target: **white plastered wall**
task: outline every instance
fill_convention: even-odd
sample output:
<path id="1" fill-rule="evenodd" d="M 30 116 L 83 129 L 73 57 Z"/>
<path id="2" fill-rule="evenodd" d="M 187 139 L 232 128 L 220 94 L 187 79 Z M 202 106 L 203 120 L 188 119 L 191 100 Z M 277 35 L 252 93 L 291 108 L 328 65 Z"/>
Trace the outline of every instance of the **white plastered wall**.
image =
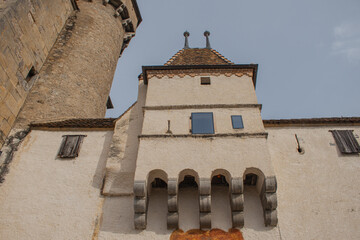
<path id="1" fill-rule="evenodd" d="M 220 134 L 229 133 L 255 133 L 264 132 L 260 111 L 258 108 L 214 108 L 212 109 L 198 109 L 166 110 L 145 110 L 142 134 L 166 134 L 168 127 L 168 120 L 170 120 L 170 129 L 173 134 L 190 134 L 191 124 L 190 118 L 192 113 L 205 112 L 209 112 L 213 113 L 213 116 L 215 133 L 222 133 Z M 242 115 L 244 129 L 233 129 L 231 117 L 233 115 Z"/>
<path id="2" fill-rule="evenodd" d="M 212 104 L 257 104 L 257 101 L 252 79 L 251 77 L 244 75 L 241 77 L 234 76 L 226 77 L 225 75 L 211 76 L 211 85 L 200 85 L 200 76 L 195 77 L 187 76 L 181 78 L 175 75 L 173 78 L 165 77 L 161 78 L 153 77 L 149 79 L 146 102 L 146 106 L 180 105 Z"/>
<path id="3" fill-rule="evenodd" d="M 109 130 L 99 131 L 52 131 L 32 130 L 24 140 L 15 154 L 10 167 L 10 171 L 5 177 L 5 181 L 0 188 L 0 239 L 10 239 L 14 240 L 33 239 L 91 239 L 100 216 L 103 199 L 100 194 L 105 167 L 107 154 L 113 132 Z M 57 154 L 61 144 L 63 135 L 79 135 L 86 135 L 80 148 L 79 156 L 74 159 L 59 159 Z"/>
<path id="4" fill-rule="evenodd" d="M 360 158 L 359 154 L 344 155 L 340 153 L 330 130 L 354 130 L 355 137 L 360 135 L 360 126 L 344 126 L 338 127 L 330 126 L 322 127 L 298 127 L 266 128 L 269 133 L 268 144 L 278 183 L 278 213 L 279 225 L 281 229 L 282 239 L 345 239 L 350 240 L 360 239 L 359 227 L 360 223 Z M 300 144 L 304 150 L 304 154 L 298 153 L 295 134 L 297 134 Z"/>
<path id="5" fill-rule="evenodd" d="M 197 172 L 200 178 L 211 178 L 213 170 L 224 169 L 230 172 L 232 177 L 242 177 L 247 168 L 257 168 L 261 170 L 265 176 L 272 176 L 274 175 L 266 143 L 266 137 L 252 137 L 240 138 L 236 137 L 206 138 L 195 138 L 189 137 L 187 138 L 149 138 L 141 139 L 140 143 L 136 169 L 135 180 L 146 180 L 149 172 L 154 169 L 160 169 L 165 171 L 169 178 L 177 178 L 180 172 L 185 169 L 192 169 Z"/>

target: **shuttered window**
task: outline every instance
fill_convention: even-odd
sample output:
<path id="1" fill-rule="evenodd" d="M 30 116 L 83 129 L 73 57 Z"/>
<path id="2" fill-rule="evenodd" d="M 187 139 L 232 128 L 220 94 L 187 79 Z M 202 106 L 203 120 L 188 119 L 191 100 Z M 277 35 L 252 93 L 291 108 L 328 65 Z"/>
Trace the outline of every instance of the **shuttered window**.
<path id="1" fill-rule="evenodd" d="M 65 135 L 64 134 L 63 139 L 58 155 L 61 158 L 74 158 L 78 156 L 80 148 L 80 146 L 85 135 Z"/>
<path id="2" fill-rule="evenodd" d="M 338 147 L 341 153 L 349 154 L 354 153 L 360 153 L 360 148 L 359 144 L 353 134 L 353 130 L 331 130 L 332 133 Z"/>

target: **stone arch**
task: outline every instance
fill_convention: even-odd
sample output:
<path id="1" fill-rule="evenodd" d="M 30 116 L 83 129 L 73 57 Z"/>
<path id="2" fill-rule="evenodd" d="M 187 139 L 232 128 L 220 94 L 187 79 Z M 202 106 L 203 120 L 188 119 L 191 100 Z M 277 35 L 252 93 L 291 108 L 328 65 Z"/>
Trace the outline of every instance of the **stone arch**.
<path id="1" fill-rule="evenodd" d="M 256 168 L 247 168 L 244 173 L 243 177 L 244 189 L 250 189 L 250 194 L 252 190 L 250 188 L 251 186 L 255 187 L 257 196 L 260 200 L 259 206 L 261 206 L 263 214 L 265 226 L 276 226 L 278 221 L 277 216 L 277 197 L 276 193 L 277 189 L 277 182 L 275 176 L 266 176 L 260 169 Z M 257 201 L 253 198 L 253 200 L 249 200 L 248 203 L 246 198 L 245 200 L 247 205 L 249 206 L 249 203 L 254 203 Z M 254 211 L 258 211 L 258 209 L 253 209 Z M 254 197 L 254 192 L 251 193 Z"/>
<path id="2" fill-rule="evenodd" d="M 195 178 L 196 179 L 194 179 L 196 183 L 199 187 L 200 183 L 200 181 L 198 173 L 195 170 L 191 169 L 185 169 L 181 171 L 178 176 L 178 180 L 179 184 L 185 179 L 185 176 L 191 176 Z"/>
<path id="3" fill-rule="evenodd" d="M 230 172 L 224 169 L 217 169 L 213 171 L 212 172 L 211 177 L 210 179 L 212 180 L 214 176 L 220 175 L 224 176 L 226 180 L 229 185 L 230 188 L 231 186 L 231 178 L 232 180 Z"/>
<path id="4" fill-rule="evenodd" d="M 244 182 L 246 180 L 246 176 L 254 175 L 257 176 L 256 184 L 256 188 L 259 194 L 261 191 L 261 190 L 265 177 L 264 173 L 259 169 L 257 168 L 252 167 L 250 168 L 246 168 L 245 172 L 244 170 L 243 178 Z"/>
<path id="5" fill-rule="evenodd" d="M 152 183 L 153 183 L 155 179 L 160 179 L 166 183 L 167 186 L 168 182 L 168 176 L 166 172 L 160 169 L 154 169 L 149 172 L 147 176 L 147 189 L 148 195 L 151 195 Z"/>
<path id="6" fill-rule="evenodd" d="M 227 170 L 223 169 L 217 169 L 212 172 L 210 180 L 211 184 L 211 191 L 210 195 L 211 199 L 211 218 L 212 216 L 211 224 L 213 228 L 220 228 L 226 230 L 232 227 L 231 214 L 232 213 L 231 208 L 231 185 L 232 179 L 231 175 Z"/>

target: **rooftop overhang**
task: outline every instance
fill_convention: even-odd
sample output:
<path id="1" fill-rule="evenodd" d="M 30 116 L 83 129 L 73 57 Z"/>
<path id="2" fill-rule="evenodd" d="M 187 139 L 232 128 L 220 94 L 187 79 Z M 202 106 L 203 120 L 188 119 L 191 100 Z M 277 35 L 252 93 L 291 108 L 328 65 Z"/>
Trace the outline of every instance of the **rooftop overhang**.
<path id="1" fill-rule="evenodd" d="M 252 70 L 252 78 L 254 86 L 255 87 L 256 87 L 256 83 L 258 64 L 235 64 L 233 65 L 171 65 L 163 66 L 165 65 L 157 66 L 143 66 L 142 68 L 142 72 L 144 83 L 144 84 L 148 84 L 148 77 L 147 75 L 149 71 L 154 70 L 158 70 L 156 71 L 162 70 L 166 71 L 167 70 L 179 70 L 200 69 L 227 69 L 232 70 L 236 69 L 243 70 L 247 69 L 248 70 Z"/>
<path id="2" fill-rule="evenodd" d="M 132 2 L 136 15 L 138 19 L 137 27 L 138 25 L 139 27 L 139 25 L 142 21 L 142 16 L 141 16 L 139 8 L 136 0 L 132 0 Z"/>

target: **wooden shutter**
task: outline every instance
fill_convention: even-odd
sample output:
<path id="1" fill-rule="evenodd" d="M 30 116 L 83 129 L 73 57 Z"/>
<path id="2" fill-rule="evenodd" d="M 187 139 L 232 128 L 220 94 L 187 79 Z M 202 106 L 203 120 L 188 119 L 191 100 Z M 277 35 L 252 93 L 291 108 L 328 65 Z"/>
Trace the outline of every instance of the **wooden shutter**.
<path id="1" fill-rule="evenodd" d="M 84 136 L 85 135 L 65 135 L 63 139 L 62 145 L 61 145 L 58 156 L 62 158 L 74 158 L 78 156 L 81 143 Z"/>
<path id="2" fill-rule="evenodd" d="M 340 152 L 345 153 L 359 153 L 360 151 L 360 147 L 356 139 L 353 134 L 353 130 L 331 130 L 332 133 Z"/>

